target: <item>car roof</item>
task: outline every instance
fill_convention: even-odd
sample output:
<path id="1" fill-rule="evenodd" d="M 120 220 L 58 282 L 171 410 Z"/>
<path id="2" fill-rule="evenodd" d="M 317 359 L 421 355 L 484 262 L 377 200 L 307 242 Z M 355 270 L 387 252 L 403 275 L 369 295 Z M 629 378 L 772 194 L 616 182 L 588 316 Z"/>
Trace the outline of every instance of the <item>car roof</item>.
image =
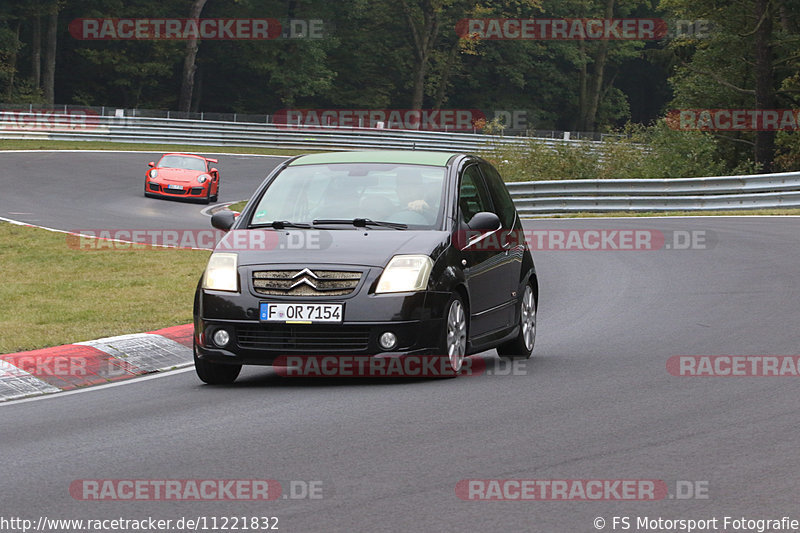
<path id="1" fill-rule="evenodd" d="M 452 157 L 458 154 L 447 152 L 417 151 L 405 150 L 382 150 L 380 151 L 351 151 L 320 153 L 301 156 L 291 162 L 288 166 L 296 166 L 318 164 L 354 163 L 367 163 L 410 164 L 445 167 Z"/>

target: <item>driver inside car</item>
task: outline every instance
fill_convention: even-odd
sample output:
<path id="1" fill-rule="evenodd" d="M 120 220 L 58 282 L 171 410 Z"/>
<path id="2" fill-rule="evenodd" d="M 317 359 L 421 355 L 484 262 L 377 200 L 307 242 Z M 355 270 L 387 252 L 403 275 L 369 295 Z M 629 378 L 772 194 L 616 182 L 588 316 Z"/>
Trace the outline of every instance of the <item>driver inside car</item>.
<path id="1" fill-rule="evenodd" d="M 400 203 L 400 209 L 403 210 L 413 211 L 424 215 L 428 214 L 435 208 L 430 203 L 425 198 L 432 198 L 430 192 L 425 190 L 423 178 L 419 169 L 415 168 L 401 168 L 395 179 L 396 192 Z M 438 186 L 434 194 L 438 195 Z"/>

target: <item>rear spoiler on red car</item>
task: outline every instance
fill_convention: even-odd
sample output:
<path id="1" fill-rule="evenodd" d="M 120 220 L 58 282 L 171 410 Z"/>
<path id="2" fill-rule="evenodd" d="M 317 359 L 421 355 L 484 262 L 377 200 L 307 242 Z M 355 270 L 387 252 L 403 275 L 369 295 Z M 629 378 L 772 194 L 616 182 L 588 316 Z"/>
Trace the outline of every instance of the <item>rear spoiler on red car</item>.
<path id="1" fill-rule="evenodd" d="M 216 159 L 206 158 L 207 161 L 213 163 L 218 163 L 218 160 Z"/>

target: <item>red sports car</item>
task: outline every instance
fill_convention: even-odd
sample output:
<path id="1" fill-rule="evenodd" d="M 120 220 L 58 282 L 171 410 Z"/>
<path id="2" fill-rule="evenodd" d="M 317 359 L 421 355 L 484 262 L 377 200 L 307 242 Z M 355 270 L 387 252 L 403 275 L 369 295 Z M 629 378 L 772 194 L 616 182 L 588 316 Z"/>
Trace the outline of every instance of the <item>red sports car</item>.
<path id="1" fill-rule="evenodd" d="M 218 200 L 220 181 L 219 171 L 211 165 L 216 164 L 218 160 L 196 155 L 177 153 L 169 153 L 163 155 L 157 164 L 152 162 L 148 163 L 151 168 L 145 174 L 144 196 L 149 197 L 168 197 L 198 199 L 205 203 Z"/>

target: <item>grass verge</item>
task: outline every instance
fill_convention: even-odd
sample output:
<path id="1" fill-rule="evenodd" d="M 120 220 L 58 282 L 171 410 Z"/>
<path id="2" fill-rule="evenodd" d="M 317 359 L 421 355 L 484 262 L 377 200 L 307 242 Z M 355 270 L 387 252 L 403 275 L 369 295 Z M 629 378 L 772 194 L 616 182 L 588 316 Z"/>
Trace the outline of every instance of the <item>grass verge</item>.
<path id="1" fill-rule="evenodd" d="M 210 253 L 206 251 L 155 248 L 132 250 L 111 249 L 104 247 L 93 250 L 80 250 L 69 247 L 66 234 L 0 222 L 0 248 L 2 252 L 5 282 L 0 285 L 0 332 L 0 353 L 10 353 L 94 339 L 103 337 L 147 331 L 191 322 L 194 290 Z"/>
<path id="2" fill-rule="evenodd" d="M 319 152 L 312 150 L 295 150 L 264 147 L 203 146 L 192 145 L 156 144 L 92 141 L 65 141 L 0 139 L 0 150 L 104 150 L 166 152 L 217 153 L 230 153 L 291 156 Z"/>
<path id="3" fill-rule="evenodd" d="M 231 210 L 237 212 L 241 212 L 244 208 L 248 201 L 246 200 L 241 200 L 243 201 L 236 202 L 226 207 Z"/>

